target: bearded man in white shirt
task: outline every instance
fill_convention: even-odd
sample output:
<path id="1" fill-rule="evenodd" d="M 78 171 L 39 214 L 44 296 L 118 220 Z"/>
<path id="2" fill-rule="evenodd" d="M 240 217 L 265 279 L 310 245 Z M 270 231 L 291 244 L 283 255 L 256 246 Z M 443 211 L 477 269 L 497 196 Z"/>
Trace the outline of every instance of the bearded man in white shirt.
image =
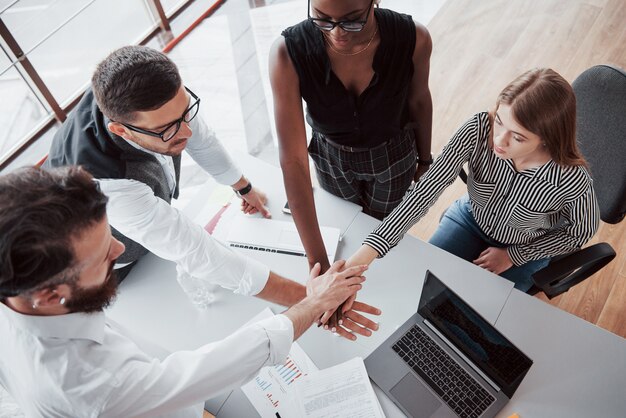
<path id="1" fill-rule="evenodd" d="M 113 300 L 118 284 L 112 267 L 125 246 L 112 236 L 106 213 L 107 199 L 91 176 L 82 168 L 68 167 L 46 171 L 36 168 L 26 168 L 0 178 L 0 336 L 0 383 L 19 403 L 28 417 L 64 417 L 199 416 L 200 410 L 189 407 L 250 379 L 263 367 L 284 361 L 292 343 L 326 310 L 333 309 L 361 288 L 365 265 L 337 271 L 344 266 L 338 262 L 325 274 L 316 278 L 320 269 L 318 265 L 313 269 L 304 298 L 283 313 L 240 329 L 227 338 L 192 351 L 175 352 L 161 362 L 145 353 L 113 324 L 108 323 L 102 310 Z"/>

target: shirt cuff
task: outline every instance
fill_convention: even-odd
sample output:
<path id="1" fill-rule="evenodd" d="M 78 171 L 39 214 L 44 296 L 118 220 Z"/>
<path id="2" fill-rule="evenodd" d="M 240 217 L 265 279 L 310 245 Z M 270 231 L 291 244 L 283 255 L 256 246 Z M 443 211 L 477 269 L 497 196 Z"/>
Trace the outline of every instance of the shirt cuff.
<path id="1" fill-rule="evenodd" d="M 264 289 L 269 278 L 270 272 L 269 267 L 258 261 L 240 254 L 236 254 L 242 259 L 242 263 L 245 263 L 245 268 L 242 279 L 239 281 L 239 285 L 234 291 L 234 293 L 249 296 L 256 295 Z"/>
<path id="2" fill-rule="evenodd" d="M 370 233 L 363 243 L 363 244 L 367 245 L 371 247 L 379 253 L 378 258 L 384 257 L 391 248 L 391 245 L 381 236 L 375 233 Z"/>
<path id="3" fill-rule="evenodd" d="M 278 314 L 270 318 L 264 319 L 256 323 L 263 328 L 267 334 L 269 342 L 269 357 L 268 362 L 272 364 L 278 364 L 285 361 L 293 343 L 294 331 L 293 324 L 289 318 L 282 314 Z"/>
<path id="4" fill-rule="evenodd" d="M 511 260 L 515 266 L 520 266 L 526 263 L 527 261 L 524 256 L 523 253 L 522 249 L 518 246 L 515 245 L 507 247 L 507 252 Z"/>
<path id="5" fill-rule="evenodd" d="M 226 171 L 217 175 L 213 175 L 214 179 L 219 183 L 223 185 L 231 186 L 236 183 L 240 180 L 243 174 L 241 170 L 236 166 L 234 165 Z"/>

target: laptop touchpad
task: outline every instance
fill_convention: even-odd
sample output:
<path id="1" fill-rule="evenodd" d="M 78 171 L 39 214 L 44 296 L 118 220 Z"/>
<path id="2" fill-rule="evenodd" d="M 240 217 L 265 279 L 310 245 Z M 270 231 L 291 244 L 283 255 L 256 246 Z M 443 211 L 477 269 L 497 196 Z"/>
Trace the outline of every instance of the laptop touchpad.
<path id="1" fill-rule="evenodd" d="M 416 378 L 409 372 L 389 391 L 409 413 L 412 417 L 429 417 L 439 408 L 441 404 L 440 400 L 436 397 Z"/>

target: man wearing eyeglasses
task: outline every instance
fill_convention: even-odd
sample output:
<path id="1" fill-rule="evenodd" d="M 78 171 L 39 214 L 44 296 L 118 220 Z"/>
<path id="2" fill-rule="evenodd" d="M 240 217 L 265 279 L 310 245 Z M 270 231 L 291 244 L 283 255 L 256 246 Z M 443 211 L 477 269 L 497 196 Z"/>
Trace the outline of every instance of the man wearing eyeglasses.
<path id="1" fill-rule="evenodd" d="M 247 213 L 261 212 L 265 216 L 271 216 L 264 206 L 267 197 L 252 185 L 233 162 L 214 134 L 197 115 L 200 99 L 183 84 L 175 64 L 161 52 L 142 46 L 127 46 L 114 51 L 98 65 L 92 79 L 92 86 L 54 137 L 50 153 L 44 168 L 80 164 L 99 180 L 101 190 L 108 196 L 107 213 L 114 237 L 125 245 L 126 251 L 117 260 L 115 267 L 119 281 L 125 277 L 135 261 L 148 252 L 175 262 L 189 275 L 214 283 L 230 282 L 235 293 L 255 296 L 289 307 L 303 299 L 307 293 L 303 285 L 270 272 L 267 266 L 224 247 L 180 212 L 170 206 L 171 199 L 178 196 L 181 153 L 185 149 L 197 163 L 222 184 L 231 185 L 242 199 L 242 209 Z M 352 318 L 335 331 L 348 339 L 356 339 L 354 333 L 368 336 L 377 325 L 354 311 Z M 378 309 L 361 303 L 354 310 L 378 315 Z"/>
<path id="2" fill-rule="evenodd" d="M 247 213 L 261 212 L 266 218 L 271 216 L 265 205 L 267 196 L 251 184 L 232 160 L 215 135 L 198 115 L 201 99 L 183 84 L 177 67 L 166 55 L 150 48 L 138 46 L 127 46 L 114 51 L 98 65 L 92 79 L 92 88 L 87 91 L 75 110 L 55 135 L 45 167 L 81 165 L 101 181 L 102 190 L 110 197 L 109 214 L 115 237 L 125 244 L 126 252 L 116 266 L 119 277 L 124 278 L 134 262 L 149 251 L 167 259 L 176 261 L 190 273 L 198 269 L 193 266 L 198 263 L 183 253 L 198 247 L 185 231 L 188 220 L 170 206 L 171 198 L 178 198 L 181 158 L 181 154 L 185 149 L 195 161 L 221 184 L 230 185 L 242 200 L 242 209 Z"/>

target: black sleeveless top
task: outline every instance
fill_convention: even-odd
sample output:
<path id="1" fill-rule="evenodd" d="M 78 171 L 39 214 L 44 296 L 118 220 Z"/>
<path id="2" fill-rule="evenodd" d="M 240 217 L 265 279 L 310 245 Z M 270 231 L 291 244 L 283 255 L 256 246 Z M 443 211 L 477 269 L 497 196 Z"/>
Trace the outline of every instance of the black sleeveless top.
<path id="1" fill-rule="evenodd" d="M 374 147 L 389 139 L 398 135 L 409 121 L 407 99 L 411 80 L 414 71 L 412 59 L 416 40 L 415 24 L 410 16 L 385 9 L 376 8 L 374 12 L 379 26 L 380 43 L 375 53 L 372 66 L 374 75 L 368 87 L 357 97 L 348 91 L 332 70 L 321 31 L 307 20 L 286 29 L 282 33 L 291 59 L 298 74 L 301 94 L 307 105 L 307 121 L 315 131 L 320 132 L 339 144 L 358 147 Z"/>

